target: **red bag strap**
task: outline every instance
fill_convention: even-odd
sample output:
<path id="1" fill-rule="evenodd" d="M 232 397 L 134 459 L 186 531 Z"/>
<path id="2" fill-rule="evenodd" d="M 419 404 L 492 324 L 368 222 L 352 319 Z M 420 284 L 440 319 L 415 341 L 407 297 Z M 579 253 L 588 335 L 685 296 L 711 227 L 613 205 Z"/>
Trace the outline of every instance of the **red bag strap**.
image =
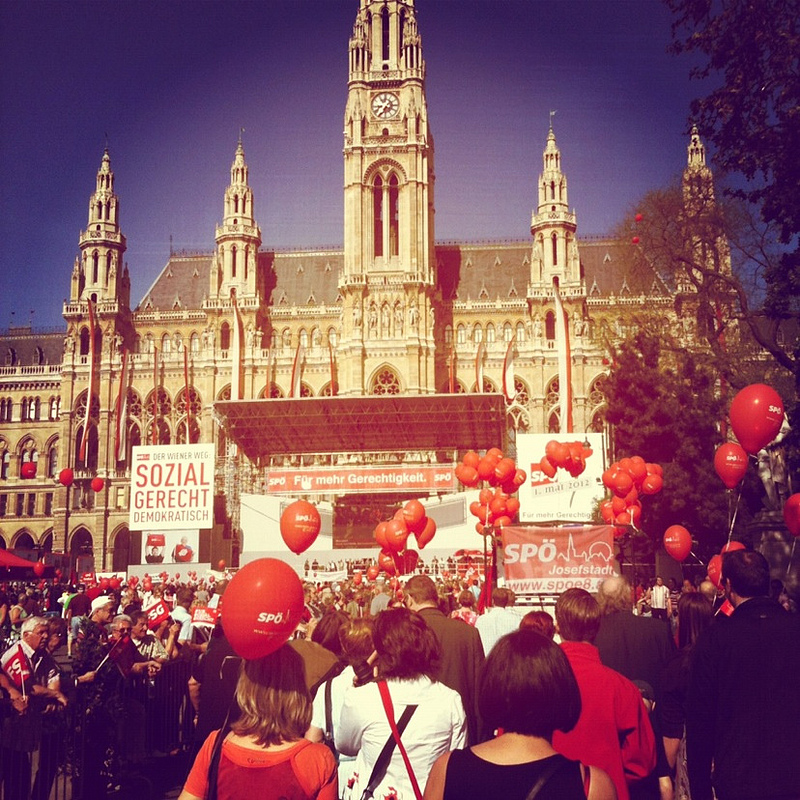
<path id="1" fill-rule="evenodd" d="M 377 683 L 389 724 L 397 746 L 401 754 L 407 770 L 415 794 L 416 800 L 422 800 L 422 795 L 407 753 L 402 741 L 395 721 L 392 702 L 388 686 L 385 681 L 378 681 Z"/>

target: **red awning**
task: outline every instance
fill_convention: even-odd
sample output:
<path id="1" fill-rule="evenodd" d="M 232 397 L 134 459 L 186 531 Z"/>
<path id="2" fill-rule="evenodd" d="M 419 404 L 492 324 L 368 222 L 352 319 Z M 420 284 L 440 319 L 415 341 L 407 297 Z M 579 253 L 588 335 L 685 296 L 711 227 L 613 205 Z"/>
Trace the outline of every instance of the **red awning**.
<path id="1" fill-rule="evenodd" d="M 33 569 L 34 562 L 21 558 L 3 549 L 0 549 L 0 567 L 12 567 Z"/>

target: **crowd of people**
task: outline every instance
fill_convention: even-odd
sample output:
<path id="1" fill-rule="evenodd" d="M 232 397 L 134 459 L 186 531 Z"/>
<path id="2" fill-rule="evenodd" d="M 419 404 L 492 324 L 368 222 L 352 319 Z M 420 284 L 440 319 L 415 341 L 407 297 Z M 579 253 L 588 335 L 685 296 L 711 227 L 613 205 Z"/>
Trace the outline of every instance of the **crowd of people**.
<path id="1" fill-rule="evenodd" d="M 146 613 L 154 597 L 142 598 L 134 588 L 81 601 L 85 591 L 50 598 L 51 610 L 32 607 L 3 652 L 0 684 L 4 697 L 1 777 L 7 798 L 46 798 L 64 754 L 56 728 L 47 725 L 48 710 L 88 697 L 88 760 L 98 768 L 85 770 L 74 797 L 102 797 L 108 789 L 108 750 L 119 714 L 136 715 L 136 708 L 119 706 L 126 681 L 153 681 L 170 662 L 186 663 L 186 704 L 174 712 L 192 717 L 192 763 L 180 799 L 247 796 L 320 798 L 324 800 L 434 800 L 481 796 L 490 799 L 748 800 L 800 798 L 796 743 L 800 727 L 800 616 L 776 598 L 766 560 L 758 553 L 741 549 L 724 555 L 721 588 L 687 582 L 678 590 L 655 578 L 651 591 L 615 576 L 604 581 L 594 595 L 576 587 L 563 592 L 552 610 L 517 607 L 510 589 L 494 587 L 489 604 L 477 581 L 417 574 L 405 581 L 366 582 L 359 574 L 331 584 L 305 583 L 305 615 L 293 638 L 270 655 L 251 661 L 240 660 L 224 635 L 225 582 L 160 592 L 171 614 L 155 626 Z M 192 623 L 192 606 L 213 601 L 220 613 L 213 630 Z M 64 671 L 52 657 L 69 629 L 72 638 L 70 668 Z M 32 741 L 40 753 L 32 773 Z"/>

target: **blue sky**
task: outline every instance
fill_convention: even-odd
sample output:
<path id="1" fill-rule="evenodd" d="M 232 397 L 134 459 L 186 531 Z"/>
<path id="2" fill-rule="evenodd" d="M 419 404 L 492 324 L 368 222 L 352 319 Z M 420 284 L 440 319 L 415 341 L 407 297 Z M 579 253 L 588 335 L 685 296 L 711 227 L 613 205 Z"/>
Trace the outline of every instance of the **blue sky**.
<path id="1" fill-rule="evenodd" d="M 89 198 L 108 136 L 135 306 L 165 264 L 171 249 L 210 252 L 240 127 L 265 248 L 342 244 L 342 135 L 347 76 L 347 46 L 359 0 L 129 0 L 89 2 L 6 0 L 0 6 L 0 184 L 4 213 L 0 217 L 0 328 L 33 320 L 34 327 L 59 326 L 80 232 L 87 224 Z M 685 165 L 689 101 L 701 88 L 688 80 L 687 60 L 667 54 L 671 16 L 659 0 L 416 0 L 426 64 L 429 113 L 435 144 L 436 240 L 526 239 L 551 109 L 580 235 L 607 234 L 646 191 L 667 184 Z"/>

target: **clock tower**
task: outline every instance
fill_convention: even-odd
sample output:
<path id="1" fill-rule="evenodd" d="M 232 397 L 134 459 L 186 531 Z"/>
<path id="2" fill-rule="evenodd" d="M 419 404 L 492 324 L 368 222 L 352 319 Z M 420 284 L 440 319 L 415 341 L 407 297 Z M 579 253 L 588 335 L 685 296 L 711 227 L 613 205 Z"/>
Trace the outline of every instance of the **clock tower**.
<path id="1" fill-rule="evenodd" d="M 349 81 L 344 123 L 344 263 L 339 285 L 343 301 L 342 339 L 337 350 L 339 394 L 363 394 L 389 393 L 434 393 L 434 304 L 436 283 L 433 242 L 433 142 L 429 128 L 425 87 L 425 70 L 414 0 L 361 0 L 349 46 Z"/>

